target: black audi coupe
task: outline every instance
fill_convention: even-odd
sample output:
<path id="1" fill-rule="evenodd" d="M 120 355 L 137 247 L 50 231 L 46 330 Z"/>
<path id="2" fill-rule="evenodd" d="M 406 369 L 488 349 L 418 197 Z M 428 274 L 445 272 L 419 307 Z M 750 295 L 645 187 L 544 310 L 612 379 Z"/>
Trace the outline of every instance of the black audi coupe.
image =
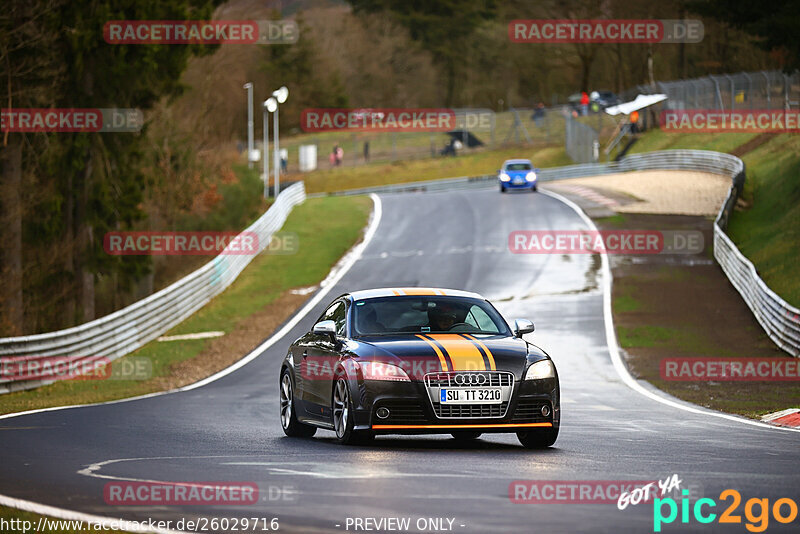
<path id="1" fill-rule="evenodd" d="M 512 329 L 489 301 L 477 294 L 458 290 L 423 288 L 388 288 L 352 292 L 338 297 L 326 309 L 310 331 L 291 344 L 280 372 L 280 421 L 286 436 L 312 437 L 318 428 L 333 430 L 341 444 L 363 442 L 379 434 L 415 434 L 448 433 L 458 440 L 472 440 L 484 433 L 514 432 L 525 448 L 548 448 L 557 439 L 560 418 L 559 379 L 553 362 L 543 350 L 522 338 L 535 329 L 530 321 L 517 318 Z"/>

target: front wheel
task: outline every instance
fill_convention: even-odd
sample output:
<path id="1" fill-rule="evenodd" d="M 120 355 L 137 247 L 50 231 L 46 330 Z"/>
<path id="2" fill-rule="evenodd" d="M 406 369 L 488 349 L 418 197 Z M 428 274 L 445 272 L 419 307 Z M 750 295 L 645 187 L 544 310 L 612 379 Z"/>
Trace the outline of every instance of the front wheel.
<path id="1" fill-rule="evenodd" d="M 538 186 L 534 185 L 531 190 L 531 192 L 535 192 L 537 191 L 537 187 Z"/>
<path id="2" fill-rule="evenodd" d="M 520 442 L 525 448 L 534 449 L 542 449 L 547 448 L 554 444 L 558 435 L 558 428 L 549 428 L 547 429 L 540 429 L 522 432 L 517 432 L 517 436 Z"/>
<path id="3" fill-rule="evenodd" d="M 287 436 L 294 437 L 312 437 L 316 432 L 316 427 L 304 424 L 298 421 L 294 407 L 294 391 L 292 379 L 288 370 L 284 370 L 281 378 L 280 391 L 280 417 L 282 429 Z"/>
<path id="4" fill-rule="evenodd" d="M 506 193 L 506 188 L 502 185 L 500 185 L 500 192 L 502 193 Z"/>
<path id="5" fill-rule="evenodd" d="M 333 422 L 337 440 L 341 443 L 347 445 L 352 445 L 367 442 L 374 436 L 369 432 L 354 430 L 354 412 L 346 377 L 339 377 L 335 383 L 333 395 Z"/>

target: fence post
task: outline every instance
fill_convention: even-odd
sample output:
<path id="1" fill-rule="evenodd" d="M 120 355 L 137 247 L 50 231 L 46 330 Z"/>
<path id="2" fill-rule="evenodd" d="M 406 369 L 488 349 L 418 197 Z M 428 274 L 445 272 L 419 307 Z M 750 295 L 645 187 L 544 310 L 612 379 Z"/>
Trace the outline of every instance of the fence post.
<path id="1" fill-rule="evenodd" d="M 790 101 L 789 97 L 790 87 L 790 83 L 789 76 L 783 72 L 784 80 L 784 111 L 790 111 Z"/>
<path id="2" fill-rule="evenodd" d="M 747 96 L 750 106 L 749 106 L 752 111 L 753 108 L 753 100 L 754 102 L 753 93 L 752 79 L 751 77 L 748 73 L 744 72 L 741 73 L 747 78 L 748 82 L 748 92 Z"/>
<path id="3" fill-rule="evenodd" d="M 734 83 L 733 78 L 728 75 L 729 74 L 724 74 L 725 77 L 729 80 L 730 84 L 730 93 L 731 110 L 732 112 L 735 108 L 735 87 Z"/>
<path id="4" fill-rule="evenodd" d="M 767 109 L 771 109 L 771 92 L 770 81 L 769 77 L 767 73 L 763 71 L 760 71 L 763 76 L 765 77 L 766 83 L 766 91 Z"/>
<path id="5" fill-rule="evenodd" d="M 724 107 L 718 82 L 717 81 L 712 75 L 709 75 L 710 80 L 711 79 L 715 86 L 716 95 L 716 99 L 715 102 L 718 102 L 718 106 L 721 111 L 724 111 Z"/>

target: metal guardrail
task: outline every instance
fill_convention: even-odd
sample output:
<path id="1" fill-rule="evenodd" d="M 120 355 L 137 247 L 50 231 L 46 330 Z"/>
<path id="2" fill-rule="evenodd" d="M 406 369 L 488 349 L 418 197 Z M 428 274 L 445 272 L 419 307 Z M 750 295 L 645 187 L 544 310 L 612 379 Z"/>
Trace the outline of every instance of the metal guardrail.
<path id="1" fill-rule="evenodd" d="M 581 177 L 647 170 L 680 170 L 701 171 L 728 176 L 732 181 L 731 189 L 715 221 L 714 228 L 714 256 L 730 281 L 742 297 L 770 338 L 783 350 L 795 357 L 800 357 L 800 311 L 783 300 L 768 287 L 759 276 L 754 266 L 738 249 L 725 233 L 729 216 L 743 187 L 745 179 L 745 165 L 737 156 L 712 151 L 696 150 L 669 150 L 630 155 L 617 162 L 581 164 L 540 170 L 538 176 L 540 183 Z M 495 174 L 420 182 L 415 182 L 328 193 L 332 195 L 344 195 L 374 193 L 391 193 L 452 190 L 495 186 L 497 178 Z"/>
<path id="2" fill-rule="evenodd" d="M 52 382 L 47 376 L 55 377 L 55 363 L 83 365 L 101 359 L 108 361 L 124 356 L 159 336 L 181 322 L 227 288 L 253 259 L 256 254 L 228 254 L 224 251 L 207 264 L 167 287 L 137 302 L 101 318 L 72 328 L 41 334 L 0 339 L 0 367 L 11 362 L 38 360 L 43 368 L 49 367 L 51 374 L 41 372 L 42 378 L 34 380 L 20 380 L 12 374 L 0 372 L 0 393 L 35 387 Z M 280 229 L 294 206 L 304 201 L 306 197 L 304 184 L 299 182 L 284 190 L 270 208 L 245 231 L 258 235 L 259 253 L 268 245 L 273 234 Z"/>

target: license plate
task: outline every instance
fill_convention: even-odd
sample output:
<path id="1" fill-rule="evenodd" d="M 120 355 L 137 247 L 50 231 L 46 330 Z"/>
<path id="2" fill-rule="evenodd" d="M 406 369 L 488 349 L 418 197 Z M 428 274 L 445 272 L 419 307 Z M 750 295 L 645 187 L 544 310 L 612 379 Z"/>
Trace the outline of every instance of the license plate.
<path id="1" fill-rule="evenodd" d="M 501 393 L 501 388 L 440 388 L 440 404 L 499 404 L 502 402 Z"/>
<path id="2" fill-rule="evenodd" d="M 525 182 L 523 180 L 519 178 L 515 178 L 513 181 L 514 184 L 521 184 Z"/>

